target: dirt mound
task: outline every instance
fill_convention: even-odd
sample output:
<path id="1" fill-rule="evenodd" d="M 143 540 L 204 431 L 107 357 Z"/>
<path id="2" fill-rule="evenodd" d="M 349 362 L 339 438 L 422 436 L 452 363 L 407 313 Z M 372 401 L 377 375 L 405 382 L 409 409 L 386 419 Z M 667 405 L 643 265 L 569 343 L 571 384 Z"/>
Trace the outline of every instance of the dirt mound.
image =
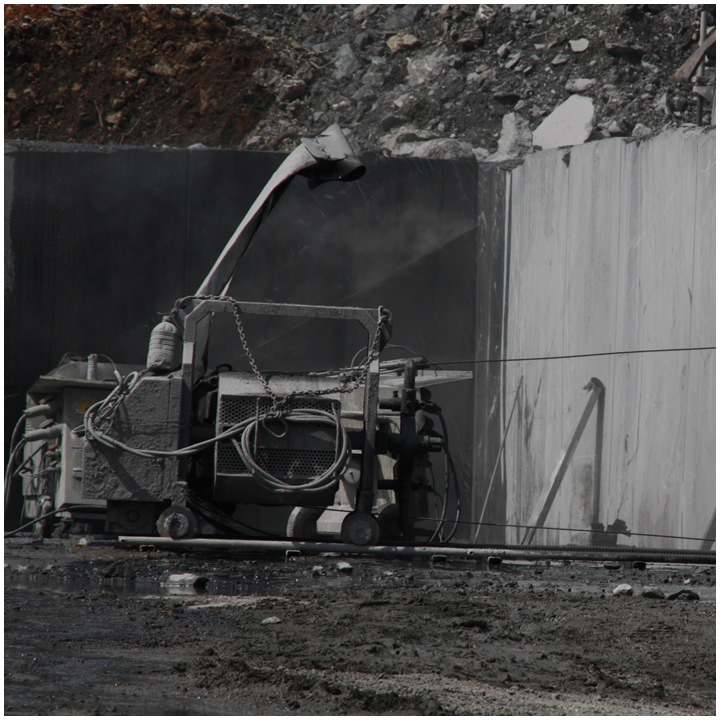
<path id="1" fill-rule="evenodd" d="M 594 138 L 655 132 L 696 120 L 696 99 L 689 84 L 676 82 L 672 75 L 697 46 L 700 10 L 714 6 L 682 5 L 199 5 L 90 6 L 5 5 L 6 138 L 108 144 L 188 146 L 194 144 L 255 149 L 292 149 L 300 135 L 314 135 L 335 121 L 348 130 L 358 151 L 393 153 L 397 140 L 454 141 L 465 155 L 472 147 L 480 157 L 496 150 L 504 116 L 514 111 L 533 131 L 548 114 L 573 93 L 580 92 L 594 101 Z"/>
<path id="2" fill-rule="evenodd" d="M 17 22 L 16 14 L 6 12 L 6 103 L 5 108 L 6 138 L 76 142 L 88 144 L 166 144 L 185 146 L 199 141 L 213 146 L 237 146 L 272 102 L 273 97 L 254 82 L 253 73 L 265 63 L 273 48 L 243 28 L 208 13 L 193 18 L 187 10 L 172 11 L 164 6 L 106 7 L 95 5 L 57 12 L 34 9 L 34 15 Z"/>

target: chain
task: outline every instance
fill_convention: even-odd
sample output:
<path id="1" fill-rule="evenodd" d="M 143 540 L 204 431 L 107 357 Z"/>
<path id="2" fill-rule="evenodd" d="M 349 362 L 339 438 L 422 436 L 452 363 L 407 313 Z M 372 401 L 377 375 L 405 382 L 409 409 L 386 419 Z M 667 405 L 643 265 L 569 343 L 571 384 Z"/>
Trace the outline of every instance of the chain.
<path id="1" fill-rule="evenodd" d="M 291 399 L 297 396 L 298 392 L 291 392 L 281 398 L 273 392 L 267 380 L 260 371 L 250 348 L 242 321 L 239 305 L 235 299 L 228 296 L 193 296 L 184 298 L 176 303 L 176 309 L 183 307 L 188 300 L 212 300 L 228 302 L 232 305 L 236 325 L 241 342 L 252 371 L 261 384 L 272 401 L 272 405 L 266 416 L 269 418 L 282 416 L 284 410 Z M 340 385 L 333 388 L 303 391 L 302 396 L 319 397 L 332 394 L 342 394 L 352 392 L 365 382 L 372 362 L 379 355 L 382 332 L 386 317 L 385 309 L 381 305 L 378 309 L 378 318 L 370 350 L 364 361 L 354 368 L 351 376 Z"/>

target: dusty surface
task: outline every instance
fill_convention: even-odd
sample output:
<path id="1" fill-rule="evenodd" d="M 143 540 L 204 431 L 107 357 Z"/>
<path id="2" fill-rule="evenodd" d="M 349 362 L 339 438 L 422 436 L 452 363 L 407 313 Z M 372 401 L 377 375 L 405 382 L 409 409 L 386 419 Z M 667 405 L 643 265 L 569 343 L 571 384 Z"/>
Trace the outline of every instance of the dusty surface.
<path id="1" fill-rule="evenodd" d="M 599 563 L 506 563 L 497 568 L 461 561 L 441 564 L 330 556 L 304 557 L 286 563 L 283 556 L 184 555 L 123 549 L 107 544 L 77 545 L 77 539 L 5 542 L 5 714 L 298 714 L 492 714 L 715 715 L 715 567 L 651 565 L 644 569 Z M 209 579 L 205 593 L 160 584 L 172 573 L 193 572 Z M 666 596 L 679 589 L 694 589 L 700 600 L 650 599 L 639 594 L 644 586 L 657 586 Z M 632 597 L 613 597 L 612 590 L 623 581 L 636 590 Z M 340 560 L 351 564 L 352 574 L 337 572 Z"/>
<path id="2" fill-rule="evenodd" d="M 659 131 L 695 121 L 695 98 L 688 83 L 675 82 L 673 74 L 697 46 L 700 8 L 715 12 L 714 6 L 679 5 L 234 5 L 69 5 L 5 5 L 5 139 L 104 144 L 188 146 L 192 144 L 291 151 L 300 135 L 315 135 L 333 122 L 341 123 L 360 152 L 392 153 L 395 134 L 402 128 L 405 137 L 454 139 L 486 155 L 496 150 L 504 115 L 514 111 L 533 131 L 572 91 L 567 84 L 583 79 L 582 91 L 595 105 L 594 137 Z"/>

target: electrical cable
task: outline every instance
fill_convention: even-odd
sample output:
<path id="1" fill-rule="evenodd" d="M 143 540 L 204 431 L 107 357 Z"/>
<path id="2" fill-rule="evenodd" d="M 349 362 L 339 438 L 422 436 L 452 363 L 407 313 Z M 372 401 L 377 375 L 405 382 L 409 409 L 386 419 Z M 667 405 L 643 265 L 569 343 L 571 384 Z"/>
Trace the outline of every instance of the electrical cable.
<path id="1" fill-rule="evenodd" d="M 573 359 L 612 356 L 675 352 L 682 352 L 715 350 L 716 346 L 702 346 L 700 347 L 664 348 L 640 350 L 612 351 L 595 353 L 585 353 L 566 355 L 513 358 L 484 359 L 464 360 L 452 360 L 442 361 L 441 365 L 476 364 L 507 363 Z"/>
<path id="2" fill-rule="evenodd" d="M 86 506 L 77 505 L 75 506 L 68 506 L 57 509 L 44 514 L 17 528 L 4 534 L 4 538 L 9 538 L 36 524 L 38 522 L 52 516 L 62 512 L 78 509 Z"/>
<path id="3" fill-rule="evenodd" d="M 236 519 L 227 514 L 203 500 L 191 492 L 189 495 L 189 505 L 191 509 L 208 522 L 223 531 L 230 535 L 239 533 L 246 534 L 245 529 L 275 539 L 285 539 L 284 536 L 280 536 L 254 527 Z M 221 520 L 214 518 L 213 514 L 222 516 Z M 231 528 L 230 524 L 236 525 L 243 529 L 235 528 Z"/>
<path id="4" fill-rule="evenodd" d="M 18 436 L 23 425 L 26 419 L 24 415 L 17 421 L 12 433 L 9 448 L 9 457 L 5 472 L 5 494 L 4 507 L 7 509 L 10 497 L 12 481 L 14 476 L 13 467 L 16 453 L 25 443 L 24 439 L 18 440 Z"/>
<path id="5" fill-rule="evenodd" d="M 517 524 L 485 522 L 479 523 L 475 521 L 463 520 L 459 520 L 458 525 L 468 525 L 472 526 L 481 525 L 494 527 L 527 529 L 528 528 L 535 527 L 539 530 L 549 530 L 592 533 L 606 535 L 621 535 L 643 537 L 655 537 L 665 539 L 673 539 L 703 542 L 705 538 L 689 536 L 680 536 L 657 533 L 646 533 L 631 531 L 627 531 L 606 529 L 601 531 L 586 528 L 543 526 L 542 527 Z M 305 506 L 312 509 L 334 512 L 348 513 L 346 509 L 333 507 L 311 506 Z M 410 516 L 410 519 L 423 522 L 436 522 L 437 518 L 418 516 Z"/>

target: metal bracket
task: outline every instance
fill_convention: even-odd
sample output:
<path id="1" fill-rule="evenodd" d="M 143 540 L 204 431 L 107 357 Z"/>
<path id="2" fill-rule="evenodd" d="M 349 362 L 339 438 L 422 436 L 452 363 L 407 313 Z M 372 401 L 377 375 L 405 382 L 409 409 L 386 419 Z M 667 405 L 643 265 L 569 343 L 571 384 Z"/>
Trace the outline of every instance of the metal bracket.
<path id="1" fill-rule="evenodd" d="M 531 543 L 537 530 L 543 526 L 567 470 L 570 465 L 576 448 L 581 438 L 591 414 L 599 398 L 604 396 L 605 387 L 601 381 L 593 377 L 583 389 L 590 390 L 591 394 L 568 446 L 561 454 L 560 458 L 539 500 L 528 524 L 529 525 L 520 544 L 527 545 Z"/>

